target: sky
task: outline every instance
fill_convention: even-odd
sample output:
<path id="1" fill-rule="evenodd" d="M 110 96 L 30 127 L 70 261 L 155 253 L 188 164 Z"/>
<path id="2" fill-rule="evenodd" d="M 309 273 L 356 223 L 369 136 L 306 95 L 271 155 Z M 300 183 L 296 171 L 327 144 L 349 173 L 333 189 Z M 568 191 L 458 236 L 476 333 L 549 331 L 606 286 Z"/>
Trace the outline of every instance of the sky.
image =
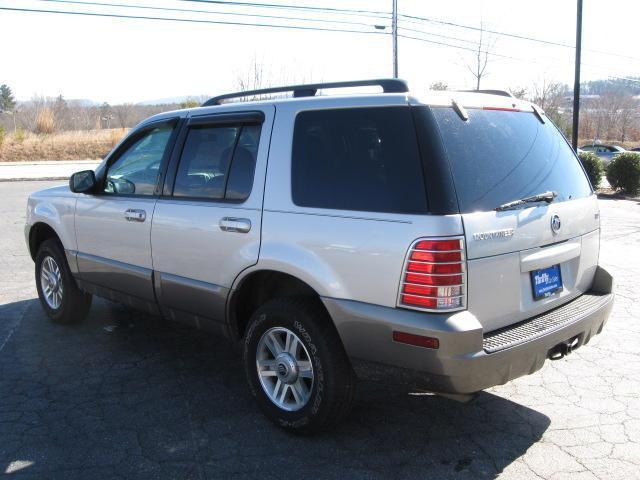
<path id="1" fill-rule="evenodd" d="M 208 96 L 238 90 L 238 78 L 247 77 L 254 63 L 259 63 L 267 80 L 273 84 L 351 80 L 392 76 L 392 43 L 389 14 L 363 13 L 338 14 L 330 10 L 264 8 L 178 0 L 102 0 L 66 2 L 58 0 L 0 0 L 0 83 L 9 84 L 17 98 L 24 101 L 36 95 L 116 103 L 149 101 L 186 96 Z M 434 82 L 443 81 L 453 88 L 473 88 L 476 81 L 467 68 L 474 63 L 473 53 L 464 48 L 477 48 L 480 24 L 485 30 L 483 38 L 490 54 L 481 88 L 531 88 L 534 83 L 557 81 L 573 84 L 576 0 L 446 0 L 399 0 L 399 77 L 408 81 L 413 91 L 425 89 Z M 584 0 L 582 79 L 640 76 L 640 55 L 635 37 L 640 11 L 640 0 Z M 244 0 L 248 2 L 384 12 L 391 12 L 392 0 Z M 189 19 L 201 22 L 181 22 L 10 11 L 1 8 L 16 8 Z M 206 23 L 202 21 L 256 23 L 354 30 L 367 33 L 331 32 Z M 553 45 L 487 32 L 488 30 L 532 38 L 565 46 Z M 200 10 L 195 12 L 132 8 L 132 6 Z M 292 17 L 296 19 L 267 18 L 263 16 Z M 401 37 L 419 37 L 426 41 Z"/>

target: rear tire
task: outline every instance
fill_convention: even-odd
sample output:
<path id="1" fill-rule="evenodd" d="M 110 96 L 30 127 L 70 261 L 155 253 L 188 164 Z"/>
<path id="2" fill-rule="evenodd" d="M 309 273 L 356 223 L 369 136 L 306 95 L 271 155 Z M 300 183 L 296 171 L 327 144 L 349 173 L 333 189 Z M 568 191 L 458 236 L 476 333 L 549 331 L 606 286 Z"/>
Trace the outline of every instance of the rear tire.
<path id="1" fill-rule="evenodd" d="M 333 323 L 318 300 L 305 298 L 281 298 L 267 302 L 252 315 L 244 344 L 244 363 L 250 390 L 263 413 L 278 426 L 295 433 L 311 433 L 327 429 L 339 423 L 350 412 L 355 396 L 356 381 L 354 373 Z"/>
<path id="2" fill-rule="evenodd" d="M 56 239 L 48 239 L 43 242 L 39 248 L 35 261 L 35 279 L 40 302 L 48 317 L 53 321 L 60 324 L 71 324 L 80 322 L 85 318 L 91 305 L 92 296 L 79 290 L 71 273 L 62 247 Z"/>

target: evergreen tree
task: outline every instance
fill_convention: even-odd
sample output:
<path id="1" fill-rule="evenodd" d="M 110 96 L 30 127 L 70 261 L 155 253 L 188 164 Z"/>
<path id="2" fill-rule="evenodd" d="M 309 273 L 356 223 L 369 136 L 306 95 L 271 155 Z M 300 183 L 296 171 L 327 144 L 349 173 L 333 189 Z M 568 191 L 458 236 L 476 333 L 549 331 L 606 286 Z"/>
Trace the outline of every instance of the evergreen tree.
<path id="1" fill-rule="evenodd" d="M 0 111 L 13 111 L 16 103 L 12 92 L 10 87 L 3 83 L 0 87 Z"/>

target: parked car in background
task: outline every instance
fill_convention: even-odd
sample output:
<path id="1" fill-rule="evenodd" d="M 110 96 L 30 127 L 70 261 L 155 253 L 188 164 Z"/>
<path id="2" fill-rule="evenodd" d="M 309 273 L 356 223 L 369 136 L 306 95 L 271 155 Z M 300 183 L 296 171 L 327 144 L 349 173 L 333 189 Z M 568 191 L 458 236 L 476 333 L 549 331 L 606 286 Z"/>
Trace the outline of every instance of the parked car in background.
<path id="1" fill-rule="evenodd" d="M 620 146 L 612 145 L 596 144 L 591 145 L 586 145 L 579 148 L 583 151 L 595 153 L 603 162 L 604 164 L 608 164 L 612 158 L 626 150 Z"/>
<path id="2" fill-rule="evenodd" d="M 640 147 L 635 147 L 630 150 L 630 151 L 635 152 L 640 152 Z"/>

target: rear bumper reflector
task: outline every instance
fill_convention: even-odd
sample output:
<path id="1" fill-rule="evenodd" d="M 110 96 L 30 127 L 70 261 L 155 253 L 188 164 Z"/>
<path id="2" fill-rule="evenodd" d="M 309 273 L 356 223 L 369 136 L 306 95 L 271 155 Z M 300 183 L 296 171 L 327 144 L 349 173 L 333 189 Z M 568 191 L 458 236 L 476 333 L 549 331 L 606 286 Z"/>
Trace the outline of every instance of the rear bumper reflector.
<path id="1" fill-rule="evenodd" d="M 418 335 L 408 333 L 404 332 L 394 331 L 393 334 L 393 340 L 397 342 L 426 348 L 437 349 L 439 348 L 439 341 L 437 338 Z"/>

